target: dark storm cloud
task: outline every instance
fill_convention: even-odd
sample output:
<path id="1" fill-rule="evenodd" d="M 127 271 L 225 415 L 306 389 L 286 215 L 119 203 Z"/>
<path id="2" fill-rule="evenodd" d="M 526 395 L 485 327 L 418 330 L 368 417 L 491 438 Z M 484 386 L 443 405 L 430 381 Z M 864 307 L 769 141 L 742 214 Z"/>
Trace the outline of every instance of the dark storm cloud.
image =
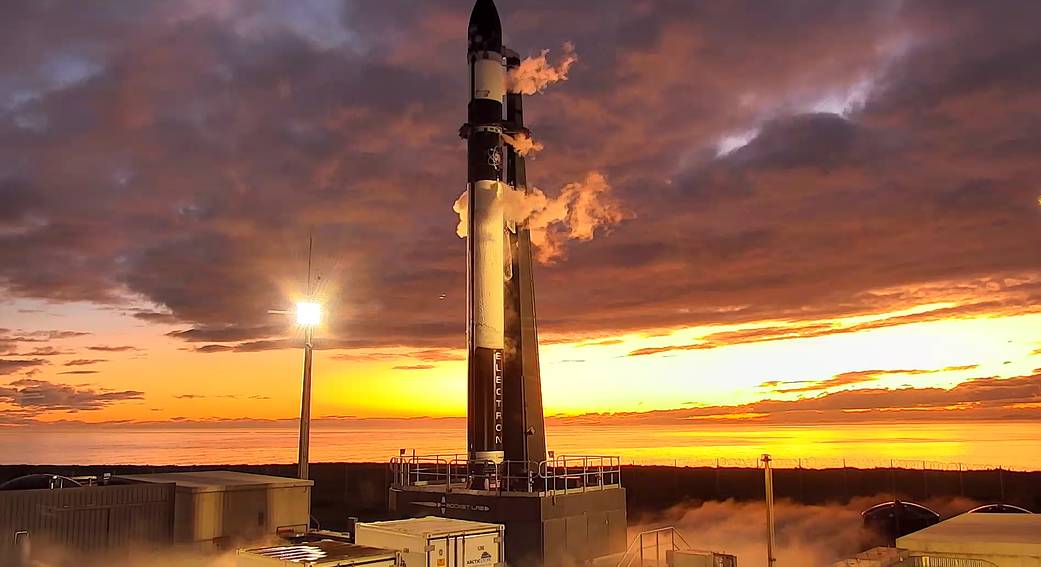
<path id="1" fill-rule="evenodd" d="M 97 364 L 102 362 L 106 362 L 106 359 L 74 359 L 64 363 L 65 366 L 77 366 L 92 365 Z"/>
<path id="2" fill-rule="evenodd" d="M 256 337 L 266 337 L 282 333 L 285 329 L 273 326 L 242 327 L 237 325 L 218 328 L 210 328 L 204 327 L 178 331 L 171 331 L 166 335 L 193 342 L 204 342 L 219 341 L 224 342 L 239 341 Z"/>
<path id="3" fill-rule="evenodd" d="M 0 402 L 13 405 L 16 409 L 34 413 L 50 411 L 64 411 L 73 412 L 99 410 L 117 402 L 143 399 L 143 392 L 129 390 L 123 391 L 114 391 L 96 388 L 86 385 L 76 385 L 60 384 L 34 379 L 20 379 L 0 388 Z"/>
<path id="4" fill-rule="evenodd" d="M 19 342 L 32 343 L 47 342 L 53 340 L 57 340 L 80 337 L 90 335 L 90 333 L 86 332 L 67 330 L 40 330 L 32 331 L 5 329 L 0 329 L 0 342 L 16 343 Z"/>
<path id="5" fill-rule="evenodd" d="M 1036 310 L 1041 290 L 1005 289 L 1038 265 L 1041 85 L 1036 59 L 1041 56 L 1040 5 L 1032 2 L 738 2 L 729 4 L 614 0 L 560 3 L 537 0 L 502 6 L 508 41 L 525 53 L 574 41 L 580 58 L 567 81 L 528 103 L 528 121 L 547 149 L 530 165 L 532 182 L 550 193 L 593 170 L 603 171 L 634 217 L 593 241 L 569 244 L 566 260 L 537 269 L 542 332 L 600 337 L 611 332 L 712 323 L 785 321 L 798 337 L 834 332 L 820 321 L 839 316 L 889 311 L 934 300 L 924 289 L 982 308 L 979 296 L 993 294 L 993 311 L 1008 314 Z M 132 316 L 179 328 L 170 335 L 196 343 L 198 352 L 243 352 L 300 346 L 268 311 L 286 309 L 304 288 L 307 235 L 313 229 L 321 289 L 331 315 L 323 348 L 458 348 L 463 345 L 464 245 L 454 234 L 451 204 L 464 184 L 464 148 L 454 134 L 464 116 L 465 68 L 462 40 L 468 7 L 455 2 L 141 3 L 79 11 L 57 4 L 22 1 L 7 7 L 0 30 L 0 175 L 0 285 L 5 296 L 122 303 L 130 293 L 158 306 Z M 708 345 L 787 338 L 793 331 L 765 326 L 755 335 L 709 337 Z"/>
<path id="6" fill-rule="evenodd" d="M 0 375 L 12 374 L 25 369 L 43 365 L 49 363 L 44 359 L 37 358 L 33 359 L 0 359 Z"/>
<path id="7" fill-rule="evenodd" d="M 730 422 L 737 419 L 783 423 L 822 422 L 847 422 L 955 419 L 1012 419 L 1035 420 L 1041 418 L 1041 374 L 1011 378 L 979 378 L 962 383 L 949 389 L 937 388 L 906 388 L 892 389 L 870 388 L 844 390 L 796 400 L 764 400 L 743 405 L 694 407 L 681 409 L 583 416 L 569 419 L 589 420 L 599 418 L 610 418 L 604 423 L 619 424 L 690 423 L 697 420 L 726 420 Z"/>
<path id="8" fill-rule="evenodd" d="M 169 313 L 146 311 L 132 312 L 132 316 L 143 321 L 157 323 L 176 323 L 181 322 L 173 314 Z"/>
<path id="9" fill-rule="evenodd" d="M 875 381 L 885 376 L 894 375 L 916 375 L 963 371 L 977 368 L 977 365 L 964 365 L 947 367 L 939 369 L 905 369 L 865 370 L 845 372 L 833 376 L 825 380 L 817 381 L 770 381 L 760 384 L 760 388 L 767 388 L 778 393 L 792 393 L 817 392 L 833 388 Z"/>
<path id="10" fill-rule="evenodd" d="M 39 346 L 27 351 L 18 352 L 19 341 L 10 340 L 0 337 L 0 355 L 5 356 L 25 356 L 29 357 L 50 356 L 56 356 L 72 354 L 72 351 L 64 351 L 51 346 Z"/>
<path id="11" fill-rule="evenodd" d="M 713 333 L 703 337 L 698 343 L 641 348 L 629 352 L 627 356 L 645 356 L 677 351 L 704 350 L 734 345 L 854 333 L 908 324 L 999 315 L 1015 316 L 1041 312 L 1041 299 L 1019 293 L 987 288 L 979 291 L 1002 298 L 999 300 L 971 303 L 888 317 L 862 323 L 842 326 L 832 322 L 761 327 Z M 886 297 L 891 306 L 900 306 L 893 295 Z M 932 299 L 939 299 L 943 295 L 935 295 Z"/>
<path id="12" fill-rule="evenodd" d="M 52 347 L 48 346 L 46 347 L 38 347 L 24 354 L 27 356 L 57 356 L 71 354 L 71 351 L 65 351 Z"/>
<path id="13" fill-rule="evenodd" d="M 102 352 L 127 352 L 140 350 L 136 347 L 127 345 L 117 345 L 113 346 L 107 345 L 95 345 L 93 346 L 88 346 L 87 350 Z"/>
<path id="14" fill-rule="evenodd" d="M 215 398 L 226 399 L 237 399 L 240 397 L 232 394 L 220 395 L 187 394 L 181 394 L 173 396 L 176 399 L 189 399 L 187 400 L 196 399 Z M 249 399 L 268 399 L 255 396 L 250 396 Z"/>
<path id="15" fill-rule="evenodd" d="M 463 351 L 447 349 L 423 349 L 423 350 L 400 352 L 348 352 L 332 355 L 332 359 L 346 361 L 395 361 L 408 358 L 429 362 L 445 362 L 466 360 Z"/>

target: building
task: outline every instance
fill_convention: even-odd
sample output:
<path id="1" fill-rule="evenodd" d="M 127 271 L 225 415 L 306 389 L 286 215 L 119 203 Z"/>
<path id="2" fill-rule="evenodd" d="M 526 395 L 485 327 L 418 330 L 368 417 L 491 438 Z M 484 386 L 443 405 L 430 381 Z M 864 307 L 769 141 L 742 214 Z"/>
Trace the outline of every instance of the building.
<path id="1" fill-rule="evenodd" d="M 0 558 L 12 557 L 23 552 L 19 549 L 51 550 L 69 553 L 102 552 L 114 549 L 163 547 L 173 541 L 175 484 L 161 482 L 151 483 L 105 478 L 100 485 L 93 480 L 81 479 L 83 483 L 55 475 L 32 475 L 37 478 L 47 477 L 58 481 L 44 485 L 16 482 L 9 483 L 0 493 Z"/>
<path id="2" fill-rule="evenodd" d="M 911 556 L 926 556 L 934 558 L 956 558 L 985 561 L 997 567 L 1041 567 L 1041 515 L 1029 514 L 983 514 L 977 513 L 960 515 L 919 531 L 897 539 L 897 548 L 907 550 Z"/>
<path id="3" fill-rule="evenodd" d="M 253 541 L 282 534 L 302 533 L 307 531 L 310 523 L 310 493 L 314 482 L 309 480 L 227 471 L 191 471 L 151 474 L 125 475 L 118 478 L 137 483 L 169 485 L 175 486 L 175 501 L 173 519 L 173 543 L 178 544 L 189 544 L 203 547 L 225 547 L 230 544 Z"/>
<path id="4" fill-rule="evenodd" d="M 877 548 L 834 563 L 832 567 L 1041 567 L 1041 515 L 1028 514 L 966 513 L 896 539 L 896 547 Z"/>

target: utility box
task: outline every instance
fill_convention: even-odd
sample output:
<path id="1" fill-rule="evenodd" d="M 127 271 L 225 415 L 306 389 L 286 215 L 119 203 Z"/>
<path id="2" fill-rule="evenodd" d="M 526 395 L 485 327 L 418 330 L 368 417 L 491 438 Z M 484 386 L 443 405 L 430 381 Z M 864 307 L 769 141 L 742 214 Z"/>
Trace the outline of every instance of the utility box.
<path id="1" fill-rule="evenodd" d="M 310 492 L 314 481 L 227 471 L 193 471 L 120 476 L 125 479 L 144 483 L 172 483 L 176 486 L 175 493 L 173 543 L 223 547 L 236 542 L 253 541 L 278 534 L 306 532 L 309 526 L 310 512 Z"/>
<path id="2" fill-rule="evenodd" d="M 737 567 L 737 560 L 736 556 L 704 551 L 684 550 L 666 550 L 666 565 L 669 567 Z"/>
<path id="3" fill-rule="evenodd" d="M 306 543 L 258 548 L 237 551 L 236 567 L 397 567 L 397 552 L 392 550 L 376 548 L 330 540 L 321 540 Z"/>
<path id="4" fill-rule="evenodd" d="M 355 542 L 362 545 L 399 550 L 403 567 L 505 567 L 504 525 L 465 520 L 428 516 L 419 518 L 357 524 L 355 530 Z"/>
<path id="5" fill-rule="evenodd" d="M 835 562 L 831 567 L 897 567 L 909 559 L 909 555 L 907 551 L 888 547 L 876 547 L 863 552 L 859 553 L 852 557 Z"/>

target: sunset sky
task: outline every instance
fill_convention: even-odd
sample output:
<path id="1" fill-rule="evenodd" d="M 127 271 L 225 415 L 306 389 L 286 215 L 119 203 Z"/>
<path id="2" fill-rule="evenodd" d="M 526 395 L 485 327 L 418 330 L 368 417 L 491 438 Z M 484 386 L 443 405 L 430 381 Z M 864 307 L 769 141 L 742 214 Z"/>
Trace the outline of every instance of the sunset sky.
<path id="1" fill-rule="evenodd" d="M 683 423 L 700 420 L 802 423 L 886 420 L 1041 420 L 1041 31 L 1041 2 L 863 1 L 505 0 L 499 2 L 508 46 L 558 67 L 569 42 L 578 58 L 561 81 L 526 99 L 526 121 L 543 147 L 528 163 L 529 181 L 552 199 L 599 174 L 607 182 L 597 197 L 616 214 L 587 234 L 575 228 L 586 219 L 574 209 L 544 235 L 558 245 L 535 270 L 546 413 L 618 423 Z M 214 1 L 101 3 L 87 8 L 29 0 L 7 4 L 0 22 L 0 426 L 58 422 L 271 420 L 293 418 L 299 410 L 302 332 L 281 314 L 305 293 L 309 232 L 327 318 L 316 335 L 314 414 L 319 417 L 459 416 L 465 414 L 465 247 L 451 206 L 466 185 L 465 145 L 456 134 L 466 115 L 466 0 L 360 1 Z"/>

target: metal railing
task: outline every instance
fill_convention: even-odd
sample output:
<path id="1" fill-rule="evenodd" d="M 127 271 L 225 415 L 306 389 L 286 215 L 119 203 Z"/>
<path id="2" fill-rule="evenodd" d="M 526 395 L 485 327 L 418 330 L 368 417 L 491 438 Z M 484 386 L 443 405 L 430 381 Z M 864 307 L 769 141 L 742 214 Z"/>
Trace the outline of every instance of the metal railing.
<path id="1" fill-rule="evenodd" d="M 993 563 L 985 560 L 969 558 L 945 557 L 924 555 L 926 556 L 912 556 L 896 564 L 894 567 L 998 567 Z"/>
<path id="2" fill-rule="evenodd" d="M 925 471 L 971 472 L 977 471 L 1032 472 L 1036 467 L 1017 466 L 1008 464 L 951 462 L 941 461 L 860 457 L 841 458 L 843 457 L 775 457 L 771 465 L 775 469 L 895 469 Z M 755 456 L 707 457 L 649 457 L 623 456 L 625 465 L 656 466 L 669 466 L 699 468 L 761 468 L 761 461 Z"/>
<path id="3" fill-rule="evenodd" d="M 587 455 L 583 456 L 560 455 L 541 461 L 505 461 L 498 463 L 485 460 L 472 460 L 458 454 L 434 455 L 403 454 L 390 460 L 394 486 L 402 487 L 437 487 L 449 492 L 455 489 L 476 487 L 480 489 L 502 492 L 517 492 L 551 494 L 597 490 L 621 486 L 621 462 L 618 456 Z"/>
<path id="4" fill-rule="evenodd" d="M 649 555 L 649 549 L 653 549 L 652 565 L 657 566 L 662 565 L 669 552 L 680 549 L 679 542 L 683 545 L 683 549 L 689 549 L 690 546 L 680 533 L 672 526 L 641 532 L 633 539 L 620 560 L 617 567 L 631 567 L 636 560 L 639 567 L 646 567 Z M 666 554 L 660 553 L 664 544 Z M 653 547 L 648 546 L 653 542 Z"/>
<path id="5" fill-rule="evenodd" d="M 675 527 L 670 526 L 642 532 L 636 535 L 618 562 L 617 567 L 661 567 L 674 564 L 673 559 L 675 553 L 681 551 L 701 555 L 708 558 L 712 567 L 736 567 L 736 557 L 692 548 L 684 537 Z"/>

